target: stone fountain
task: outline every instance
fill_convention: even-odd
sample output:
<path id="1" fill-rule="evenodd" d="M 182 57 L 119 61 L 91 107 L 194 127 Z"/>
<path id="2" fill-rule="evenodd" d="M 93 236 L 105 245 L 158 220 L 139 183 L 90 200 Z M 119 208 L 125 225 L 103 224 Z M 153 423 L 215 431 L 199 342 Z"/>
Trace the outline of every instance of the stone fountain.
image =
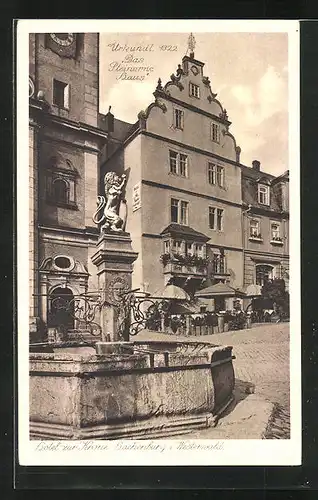
<path id="1" fill-rule="evenodd" d="M 99 196 L 94 222 L 100 225 L 101 231 L 96 251 L 91 259 L 97 268 L 99 288 L 102 292 L 103 304 L 100 317 L 102 340 L 89 350 L 77 349 L 53 349 L 49 352 L 30 352 L 30 439 L 118 439 L 133 438 L 140 439 L 168 437 L 215 425 L 220 415 L 233 399 L 234 377 L 232 347 L 215 345 L 205 342 L 174 342 L 132 341 L 129 337 L 129 315 L 123 318 L 123 298 L 131 289 L 131 275 L 137 255 L 133 250 L 130 235 L 125 232 L 125 217 L 120 216 L 125 178 L 110 172 L 105 175 L 105 197 Z"/>

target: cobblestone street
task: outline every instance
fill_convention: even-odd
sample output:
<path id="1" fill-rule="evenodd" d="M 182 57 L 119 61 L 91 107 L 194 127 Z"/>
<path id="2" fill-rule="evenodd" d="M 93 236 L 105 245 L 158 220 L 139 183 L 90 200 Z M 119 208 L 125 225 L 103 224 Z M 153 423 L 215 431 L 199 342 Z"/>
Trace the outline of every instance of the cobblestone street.
<path id="1" fill-rule="evenodd" d="M 290 435 L 289 384 L 289 323 L 273 324 L 267 324 L 258 325 L 248 330 L 237 331 L 198 337 L 182 337 L 144 331 L 138 335 L 138 339 L 192 341 L 198 340 L 233 346 L 234 364 L 236 383 L 236 398 L 243 399 L 244 388 L 247 382 L 255 385 L 255 394 L 260 396 L 275 404 L 275 414 L 266 437 L 270 439 L 289 439 Z M 204 438 L 207 431 L 203 431 L 194 436 L 198 438 Z"/>

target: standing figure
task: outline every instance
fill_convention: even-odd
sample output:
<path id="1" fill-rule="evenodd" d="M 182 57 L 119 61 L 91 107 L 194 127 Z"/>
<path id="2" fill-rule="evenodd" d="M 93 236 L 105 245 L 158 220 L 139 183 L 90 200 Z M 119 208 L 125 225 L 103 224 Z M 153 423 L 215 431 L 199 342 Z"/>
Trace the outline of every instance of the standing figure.
<path id="1" fill-rule="evenodd" d="M 93 217 L 94 224 L 101 224 L 101 233 L 112 231 L 119 232 L 123 232 L 126 221 L 119 216 L 120 207 L 122 200 L 123 189 L 126 181 L 126 175 L 124 174 L 120 177 L 114 172 L 107 172 L 104 178 L 105 193 L 106 197 L 102 196 L 98 196 L 97 209 Z M 100 211 L 102 213 L 99 217 Z"/>

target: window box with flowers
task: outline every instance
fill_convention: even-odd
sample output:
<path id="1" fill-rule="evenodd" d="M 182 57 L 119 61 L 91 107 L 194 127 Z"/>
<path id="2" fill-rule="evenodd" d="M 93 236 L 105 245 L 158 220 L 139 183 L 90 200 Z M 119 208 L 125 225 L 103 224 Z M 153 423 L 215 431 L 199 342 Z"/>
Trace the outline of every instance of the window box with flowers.
<path id="1" fill-rule="evenodd" d="M 283 241 L 281 237 L 277 236 L 278 237 L 272 237 L 271 242 L 271 244 L 276 245 L 283 245 Z"/>
<path id="2" fill-rule="evenodd" d="M 262 235 L 259 233 L 255 233 L 257 234 L 250 234 L 249 239 L 253 241 L 262 242 L 263 240 Z"/>
<path id="3" fill-rule="evenodd" d="M 208 264 L 208 259 L 195 255 L 186 255 L 175 253 L 171 254 L 169 253 L 165 253 L 160 256 L 160 260 L 165 267 L 169 262 L 175 262 L 182 266 L 190 267 L 194 266 L 200 268 L 206 268 Z"/>
<path id="4" fill-rule="evenodd" d="M 167 263 L 171 261 L 171 257 L 170 253 L 164 253 L 160 255 L 160 260 L 165 268 L 166 264 L 167 266 Z"/>

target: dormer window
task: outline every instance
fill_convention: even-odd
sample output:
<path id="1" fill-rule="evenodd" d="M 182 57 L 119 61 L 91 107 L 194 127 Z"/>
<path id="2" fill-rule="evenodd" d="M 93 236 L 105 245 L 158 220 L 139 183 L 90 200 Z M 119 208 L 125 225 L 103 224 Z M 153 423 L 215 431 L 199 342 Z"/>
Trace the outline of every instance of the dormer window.
<path id="1" fill-rule="evenodd" d="M 210 128 L 211 140 L 214 142 L 219 143 L 220 141 L 220 125 L 216 123 L 212 122 L 214 123 L 211 123 L 211 130 Z"/>
<path id="2" fill-rule="evenodd" d="M 198 85 L 191 83 L 189 85 L 189 92 L 190 96 L 198 98 L 200 98 L 200 87 Z"/>
<path id="3" fill-rule="evenodd" d="M 269 186 L 264 184 L 259 184 L 258 187 L 258 203 L 262 204 L 263 205 L 269 205 Z"/>

